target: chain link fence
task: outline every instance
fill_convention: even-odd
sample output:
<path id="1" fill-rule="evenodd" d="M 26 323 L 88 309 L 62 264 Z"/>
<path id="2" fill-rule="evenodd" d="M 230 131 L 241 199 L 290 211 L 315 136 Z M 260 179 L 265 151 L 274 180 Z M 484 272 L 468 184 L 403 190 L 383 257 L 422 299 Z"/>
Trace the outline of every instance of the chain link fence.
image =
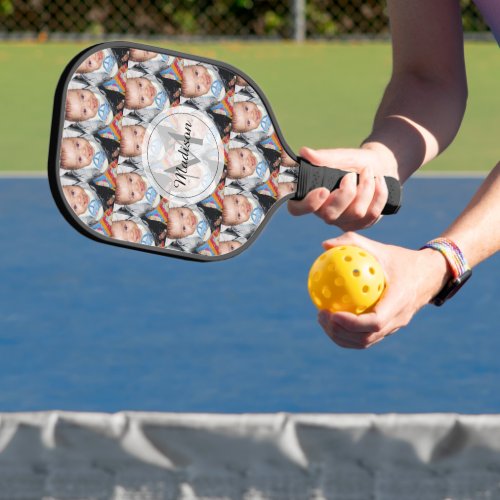
<path id="1" fill-rule="evenodd" d="M 48 38 L 80 38 L 99 37 L 124 34 L 148 38 L 163 37 L 268 38 L 290 39 L 319 38 L 328 39 L 346 36 L 383 36 L 388 34 L 388 21 L 385 11 L 385 1 L 377 0 L 235 0 L 70 0 L 0 0 L 0 37 L 7 38 L 29 37 Z M 465 32 L 486 33 L 488 29 L 471 0 L 461 0 Z"/>

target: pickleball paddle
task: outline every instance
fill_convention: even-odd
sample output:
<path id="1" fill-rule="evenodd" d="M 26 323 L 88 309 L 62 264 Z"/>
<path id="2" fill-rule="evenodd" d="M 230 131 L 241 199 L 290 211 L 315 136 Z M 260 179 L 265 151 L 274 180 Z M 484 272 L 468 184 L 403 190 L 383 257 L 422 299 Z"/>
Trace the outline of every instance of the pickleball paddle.
<path id="1" fill-rule="evenodd" d="M 276 209 L 288 199 L 303 199 L 313 188 L 324 187 L 334 191 L 347 171 L 313 165 L 294 154 L 284 140 L 268 101 L 255 82 L 241 71 L 223 62 L 130 42 L 110 42 L 92 46 L 77 55 L 68 65 L 60 78 L 55 97 L 49 163 L 49 180 L 53 196 L 62 214 L 79 231 L 95 240 L 136 249 L 196 260 L 219 260 L 239 254 L 253 242 Z M 394 214 L 400 208 L 401 188 L 397 179 L 385 177 L 389 194 L 383 214 Z"/>

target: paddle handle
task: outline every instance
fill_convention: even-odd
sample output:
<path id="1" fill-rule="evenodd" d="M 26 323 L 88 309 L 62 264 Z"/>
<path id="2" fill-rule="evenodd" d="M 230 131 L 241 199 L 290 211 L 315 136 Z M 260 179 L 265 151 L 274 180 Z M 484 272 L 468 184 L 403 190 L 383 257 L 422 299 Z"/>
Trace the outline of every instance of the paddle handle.
<path id="1" fill-rule="evenodd" d="M 320 187 L 325 187 L 331 191 L 338 188 L 343 177 L 349 173 L 345 171 L 334 168 L 322 166 L 315 166 L 299 156 L 298 161 L 300 165 L 298 183 L 296 194 L 293 200 L 301 200 L 311 191 Z M 401 206 L 402 190 L 400 183 L 396 178 L 386 176 L 384 177 L 388 190 L 388 197 L 387 202 L 382 212 L 383 215 L 395 214 Z M 359 174 L 357 174 L 357 184 L 359 181 Z"/>

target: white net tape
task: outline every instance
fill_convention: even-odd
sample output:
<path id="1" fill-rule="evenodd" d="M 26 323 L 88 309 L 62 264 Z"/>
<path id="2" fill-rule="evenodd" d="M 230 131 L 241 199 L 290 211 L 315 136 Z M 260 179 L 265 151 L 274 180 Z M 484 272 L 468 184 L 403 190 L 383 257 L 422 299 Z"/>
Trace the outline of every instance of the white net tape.
<path id="1" fill-rule="evenodd" d="M 252 500 L 496 500 L 500 499 L 500 415 L 471 416 L 446 414 L 402 415 L 277 414 L 257 415 L 130 413 L 107 414 L 45 412 L 41 413 L 0 414 L 0 500 L 195 500 L 235 499 Z"/>

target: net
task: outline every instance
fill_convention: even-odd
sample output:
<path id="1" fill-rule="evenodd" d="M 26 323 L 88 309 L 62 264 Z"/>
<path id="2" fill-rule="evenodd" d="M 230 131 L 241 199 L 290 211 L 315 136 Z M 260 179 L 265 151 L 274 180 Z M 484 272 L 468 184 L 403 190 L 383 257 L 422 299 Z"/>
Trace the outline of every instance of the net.
<path id="1" fill-rule="evenodd" d="M 243 499 L 248 500 L 266 499 L 419 500 L 492 500 L 500 498 L 500 415 L 423 414 L 419 415 L 265 414 L 261 415 L 128 413 L 106 414 L 43 412 L 43 413 L 0 414 L 0 500 L 87 500 Z"/>

